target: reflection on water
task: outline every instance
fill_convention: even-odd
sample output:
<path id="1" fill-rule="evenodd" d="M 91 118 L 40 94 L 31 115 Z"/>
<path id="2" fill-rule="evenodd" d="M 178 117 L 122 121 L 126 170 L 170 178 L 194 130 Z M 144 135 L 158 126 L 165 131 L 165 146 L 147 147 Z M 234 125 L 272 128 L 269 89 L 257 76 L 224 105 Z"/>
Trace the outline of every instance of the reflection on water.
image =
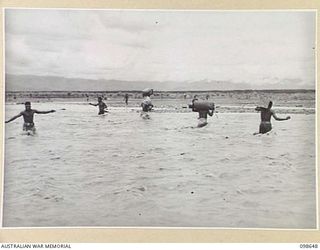
<path id="1" fill-rule="evenodd" d="M 150 113 L 150 119 L 142 119 L 136 110 L 122 108 L 112 109 L 105 116 L 98 116 L 96 110 L 89 106 L 77 104 L 34 104 L 38 110 L 57 109 L 56 114 L 36 115 L 35 120 L 37 131 L 36 136 L 26 136 L 21 134 L 22 119 L 6 124 L 5 149 L 4 226 L 15 227 L 26 226 L 181 226 L 279 228 L 316 228 L 315 171 L 315 115 L 294 114 L 289 122 L 274 122 L 274 130 L 268 135 L 253 136 L 259 125 L 259 114 L 250 113 L 240 114 L 220 114 L 209 119 L 209 125 L 200 129 L 194 128 L 197 124 L 197 113 Z M 21 106 L 6 105 L 6 119 L 20 111 Z"/>

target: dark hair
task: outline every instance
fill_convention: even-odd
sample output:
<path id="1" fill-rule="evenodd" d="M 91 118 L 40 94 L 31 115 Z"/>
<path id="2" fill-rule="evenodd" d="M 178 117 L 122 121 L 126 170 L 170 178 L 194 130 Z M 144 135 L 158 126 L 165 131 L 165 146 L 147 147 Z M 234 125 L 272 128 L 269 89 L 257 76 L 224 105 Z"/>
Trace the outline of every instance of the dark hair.
<path id="1" fill-rule="evenodd" d="M 26 100 L 25 105 L 31 105 L 31 102 L 27 101 Z"/>
<path id="2" fill-rule="evenodd" d="M 270 109 L 272 107 L 273 103 L 274 102 L 270 101 L 268 107 Z"/>

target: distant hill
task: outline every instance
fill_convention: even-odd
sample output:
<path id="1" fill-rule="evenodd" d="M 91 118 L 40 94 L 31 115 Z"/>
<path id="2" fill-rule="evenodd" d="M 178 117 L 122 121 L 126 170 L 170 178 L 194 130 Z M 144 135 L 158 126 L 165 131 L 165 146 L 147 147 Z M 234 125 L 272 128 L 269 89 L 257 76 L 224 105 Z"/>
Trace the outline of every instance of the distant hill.
<path id="1" fill-rule="evenodd" d="M 146 88 L 153 88 L 160 91 L 190 91 L 212 90 L 233 90 L 256 89 L 314 89 L 314 86 L 301 87 L 296 81 L 292 80 L 284 79 L 282 83 L 270 84 L 259 87 L 254 86 L 247 83 L 237 83 L 225 81 L 217 81 L 209 80 L 177 82 L 139 81 L 131 81 L 109 80 L 102 79 L 96 80 L 72 78 L 68 78 L 52 76 L 19 75 L 18 75 L 5 74 L 5 87 L 6 91 L 109 91 L 140 90 Z"/>

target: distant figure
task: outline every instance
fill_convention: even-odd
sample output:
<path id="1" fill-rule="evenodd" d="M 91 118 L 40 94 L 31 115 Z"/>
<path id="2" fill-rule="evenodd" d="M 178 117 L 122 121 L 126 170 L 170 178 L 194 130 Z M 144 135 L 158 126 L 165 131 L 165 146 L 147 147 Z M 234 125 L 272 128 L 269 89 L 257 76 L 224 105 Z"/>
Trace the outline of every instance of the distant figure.
<path id="1" fill-rule="evenodd" d="M 285 118 L 278 118 L 273 110 L 271 110 L 273 104 L 272 101 L 270 101 L 268 107 L 269 108 L 260 107 L 256 107 L 255 110 L 261 112 L 261 121 L 259 129 L 259 133 L 254 133 L 254 135 L 257 134 L 264 134 L 272 130 L 271 120 L 271 116 L 273 116 L 275 120 L 280 121 L 288 120 L 292 117 L 288 116 Z"/>
<path id="2" fill-rule="evenodd" d="M 153 89 L 150 89 L 148 88 L 142 91 L 142 93 L 143 98 L 144 98 L 141 104 L 142 110 L 143 112 L 147 112 L 152 110 L 153 106 L 153 104 L 152 104 L 150 96 L 153 94 Z"/>
<path id="3" fill-rule="evenodd" d="M 149 95 L 145 95 L 147 96 L 144 96 L 144 98 L 141 104 L 142 110 L 142 111 L 147 112 L 152 110 L 153 106 L 152 101 L 151 103 L 151 99 Z"/>
<path id="4" fill-rule="evenodd" d="M 206 100 L 207 100 L 211 97 L 210 96 L 208 93 L 206 96 Z"/>
<path id="5" fill-rule="evenodd" d="M 197 95 L 195 95 L 192 101 L 192 104 L 190 105 L 189 106 L 190 109 L 191 107 L 193 112 L 198 112 L 199 115 L 198 120 L 198 127 L 203 127 L 207 125 L 207 117 L 208 115 L 213 116 L 213 114 L 215 109 L 215 105 L 213 102 L 201 101 L 198 100 Z"/>
<path id="6" fill-rule="evenodd" d="M 37 114 L 46 114 L 55 112 L 55 110 L 45 111 L 40 111 L 32 109 L 31 108 L 31 104 L 28 100 L 26 103 L 25 101 L 25 110 L 21 112 L 17 115 L 13 117 L 4 123 L 8 123 L 12 121 L 21 116 L 23 116 L 24 122 L 23 127 L 23 131 L 25 131 L 35 133 L 35 125 L 33 121 L 35 112 Z"/>
<path id="7" fill-rule="evenodd" d="M 198 96 L 196 95 L 195 94 L 192 100 L 192 105 L 194 108 L 194 102 L 198 100 Z M 191 110 L 196 111 L 194 109 Z"/>
<path id="8" fill-rule="evenodd" d="M 129 95 L 126 93 L 124 98 L 126 106 L 127 104 L 128 106 L 128 103 Z"/>
<path id="9" fill-rule="evenodd" d="M 187 95 L 188 94 L 184 94 L 183 96 L 185 100 L 187 96 Z"/>
<path id="10" fill-rule="evenodd" d="M 97 104 L 89 103 L 89 105 L 95 106 L 99 106 L 99 111 L 98 115 L 101 115 L 105 113 L 105 112 L 109 112 L 105 109 L 107 109 L 107 105 L 102 101 L 102 97 L 98 97 L 98 102 Z"/>

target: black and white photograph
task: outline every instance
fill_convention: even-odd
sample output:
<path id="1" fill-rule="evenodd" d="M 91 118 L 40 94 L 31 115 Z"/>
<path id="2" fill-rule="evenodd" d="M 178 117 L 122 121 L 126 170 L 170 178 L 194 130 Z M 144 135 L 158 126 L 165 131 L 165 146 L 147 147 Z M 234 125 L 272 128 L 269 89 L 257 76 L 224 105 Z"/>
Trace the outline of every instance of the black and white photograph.
<path id="1" fill-rule="evenodd" d="M 4 13 L 4 136 L 2 228 L 100 227 L 105 228 L 195 228 L 258 229 L 318 229 L 316 144 L 316 10 L 221 10 L 93 9 L 5 8 Z"/>

